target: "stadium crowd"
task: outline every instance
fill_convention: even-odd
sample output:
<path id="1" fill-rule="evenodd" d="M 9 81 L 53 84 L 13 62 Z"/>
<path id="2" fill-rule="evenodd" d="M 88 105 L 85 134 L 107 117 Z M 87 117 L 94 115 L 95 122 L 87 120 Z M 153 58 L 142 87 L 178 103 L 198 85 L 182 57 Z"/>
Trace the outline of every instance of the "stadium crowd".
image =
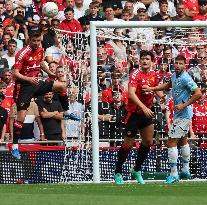
<path id="1" fill-rule="evenodd" d="M 12 76 L 12 69 L 15 64 L 15 57 L 19 50 L 28 45 L 30 33 L 39 29 L 42 34 L 42 46 L 45 52 L 45 61 L 51 72 L 55 73 L 57 77 L 46 76 L 44 72 L 38 73 L 38 80 L 60 80 L 66 75 L 68 83 L 68 89 L 69 111 L 74 114 L 74 119 L 64 120 L 61 117 L 57 119 L 56 114 L 61 114 L 63 110 L 55 93 L 50 92 L 31 101 L 24 124 L 22 140 L 30 142 L 37 140 L 80 140 L 86 142 L 91 140 L 91 110 L 90 101 L 91 97 L 89 37 L 90 21 L 197 21 L 207 21 L 207 0 L 185 0 L 181 1 L 159 0 L 130 0 L 126 1 L 114 0 L 49 0 L 58 4 L 59 11 L 58 15 L 51 19 L 45 18 L 42 8 L 46 0 L 0 0 L 0 84 L 1 122 L 0 126 L 1 132 L 1 142 L 13 140 L 13 123 L 16 117 L 16 109 L 14 97 L 15 80 Z M 128 97 L 127 86 L 130 73 L 135 69 L 139 69 L 139 55 L 142 50 L 150 50 L 154 56 L 154 61 L 151 68 L 156 70 L 160 84 L 169 81 L 174 71 L 174 58 L 179 55 L 183 55 L 187 61 L 186 69 L 202 89 L 203 97 L 193 105 L 194 115 L 189 137 L 207 137 L 207 99 L 206 95 L 207 81 L 206 29 L 190 28 L 178 31 L 174 28 L 157 29 L 147 28 L 134 28 L 132 29 L 102 29 L 98 31 L 97 69 L 98 75 L 99 103 L 99 123 L 100 141 L 112 146 L 120 145 L 124 130 L 124 119 Z M 155 123 L 158 137 L 167 137 L 169 128 L 172 122 L 173 110 L 173 103 L 170 90 L 166 92 L 167 100 L 165 104 L 160 103 L 158 97 L 154 96 L 154 110 L 156 114 Z M 178 44 L 179 40 L 184 40 L 185 44 Z M 169 39 L 173 39 L 175 43 L 168 43 Z"/>

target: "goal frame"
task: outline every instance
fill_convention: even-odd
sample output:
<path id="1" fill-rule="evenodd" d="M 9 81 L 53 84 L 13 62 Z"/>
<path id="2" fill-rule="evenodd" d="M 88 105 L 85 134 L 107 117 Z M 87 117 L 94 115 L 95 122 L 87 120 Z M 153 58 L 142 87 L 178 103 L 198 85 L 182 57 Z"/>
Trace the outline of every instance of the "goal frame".
<path id="1" fill-rule="evenodd" d="M 92 151 L 93 173 L 93 182 L 96 183 L 100 183 L 99 157 L 99 137 L 98 116 L 98 96 L 97 73 L 97 33 L 96 29 L 101 28 L 144 28 L 151 27 L 149 28 L 164 27 L 207 27 L 207 21 L 125 21 L 121 22 L 103 21 L 91 21 L 90 24 L 90 52 L 91 56 L 90 60 L 91 74 L 91 97 L 92 119 Z"/>

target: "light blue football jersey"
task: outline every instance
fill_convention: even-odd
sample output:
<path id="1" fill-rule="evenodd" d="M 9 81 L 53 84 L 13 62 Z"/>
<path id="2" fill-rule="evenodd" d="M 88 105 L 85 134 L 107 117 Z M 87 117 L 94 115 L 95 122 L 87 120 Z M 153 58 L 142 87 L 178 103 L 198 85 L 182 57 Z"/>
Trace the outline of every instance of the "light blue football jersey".
<path id="1" fill-rule="evenodd" d="M 176 73 L 175 72 L 173 73 L 171 81 L 172 85 L 172 94 L 174 102 L 174 105 L 183 104 L 188 101 L 191 97 L 192 92 L 197 88 L 198 88 L 197 84 L 195 83 L 189 74 L 185 71 L 183 72 L 182 72 L 180 76 L 176 77 Z M 174 119 L 180 118 L 191 119 L 192 119 L 193 115 L 193 111 L 192 106 L 191 104 L 184 109 L 180 111 L 176 112 L 174 112 Z"/>

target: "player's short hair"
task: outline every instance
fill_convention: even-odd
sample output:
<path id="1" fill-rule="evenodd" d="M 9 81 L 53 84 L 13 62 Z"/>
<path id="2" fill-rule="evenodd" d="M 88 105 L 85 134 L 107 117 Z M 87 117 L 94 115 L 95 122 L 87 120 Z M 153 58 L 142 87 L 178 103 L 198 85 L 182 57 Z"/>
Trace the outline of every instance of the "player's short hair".
<path id="1" fill-rule="evenodd" d="M 32 38 L 37 38 L 41 36 L 41 32 L 38 30 L 36 31 L 30 32 L 29 37 Z"/>
<path id="2" fill-rule="evenodd" d="M 140 58 L 148 56 L 148 55 L 151 56 L 151 60 L 154 61 L 154 54 L 151 52 L 146 50 L 142 50 L 140 53 Z"/>
<path id="3" fill-rule="evenodd" d="M 70 11 L 74 13 L 74 9 L 69 6 L 70 7 L 67 7 L 64 11 L 64 13 L 69 12 L 70 12 Z"/>
<path id="4" fill-rule="evenodd" d="M 53 63 L 57 65 L 59 65 L 56 61 L 52 61 L 47 65 L 49 66 Z"/>
<path id="5" fill-rule="evenodd" d="M 94 7 L 100 8 L 98 7 L 100 7 L 100 3 L 97 1 L 93 1 L 95 2 L 91 2 L 89 6 L 89 8 Z"/>
<path id="6" fill-rule="evenodd" d="M 8 42 L 8 44 L 13 44 L 17 45 L 17 44 L 16 40 L 12 39 L 11 38 Z"/>
<path id="7" fill-rule="evenodd" d="M 168 1 L 166 0 L 162 0 L 160 1 L 159 2 L 159 6 L 164 5 L 162 4 L 167 4 L 168 6 Z"/>
<path id="8" fill-rule="evenodd" d="M 183 62 L 186 63 L 186 58 L 182 55 L 178 55 L 175 59 L 175 61 L 179 61 L 177 60 L 181 61 L 185 61 Z"/>

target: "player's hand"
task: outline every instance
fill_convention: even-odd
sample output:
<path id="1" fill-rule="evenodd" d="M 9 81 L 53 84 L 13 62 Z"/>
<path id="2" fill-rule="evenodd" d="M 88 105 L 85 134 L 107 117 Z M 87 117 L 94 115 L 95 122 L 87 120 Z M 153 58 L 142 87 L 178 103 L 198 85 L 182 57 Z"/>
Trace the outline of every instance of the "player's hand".
<path id="1" fill-rule="evenodd" d="M 29 77 L 28 82 L 34 85 L 38 85 L 39 83 L 39 81 L 37 77 Z"/>
<path id="2" fill-rule="evenodd" d="M 146 107 L 145 107 L 143 108 L 142 109 L 142 110 L 146 116 L 150 118 L 154 117 L 154 113 L 151 111 L 152 110 Z"/>
<path id="3" fill-rule="evenodd" d="M 160 103 L 163 104 L 166 102 L 167 98 L 166 94 L 165 96 L 164 94 L 161 98 L 160 96 Z"/>
<path id="4" fill-rule="evenodd" d="M 142 88 L 143 91 L 146 92 L 151 92 L 152 90 L 152 88 L 151 87 L 147 85 L 143 85 Z"/>
<path id="5" fill-rule="evenodd" d="M 174 111 L 177 112 L 178 112 L 184 109 L 186 107 L 182 104 L 178 104 L 180 105 L 176 105 L 174 108 Z"/>

